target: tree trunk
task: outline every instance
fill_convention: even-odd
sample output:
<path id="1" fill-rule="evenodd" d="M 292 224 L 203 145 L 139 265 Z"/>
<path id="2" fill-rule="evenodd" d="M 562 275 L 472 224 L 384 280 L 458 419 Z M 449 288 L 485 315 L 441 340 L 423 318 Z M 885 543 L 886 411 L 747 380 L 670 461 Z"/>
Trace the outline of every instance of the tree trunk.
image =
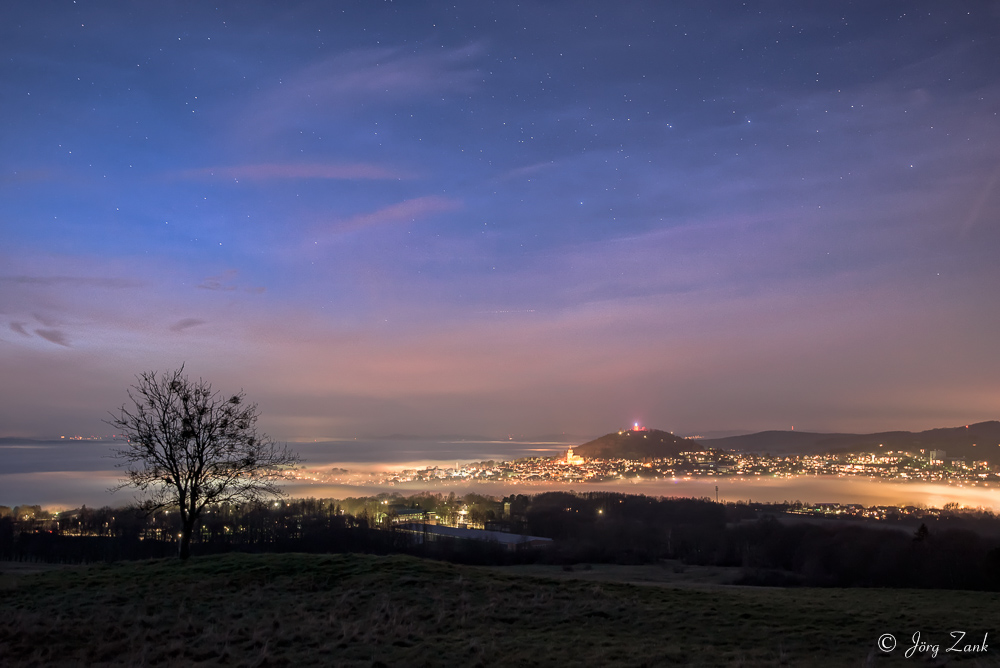
<path id="1" fill-rule="evenodd" d="M 181 560 L 187 560 L 190 556 L 190 546 L 194 523 L 182 522 L 178 548 L 178 555 Z"/>

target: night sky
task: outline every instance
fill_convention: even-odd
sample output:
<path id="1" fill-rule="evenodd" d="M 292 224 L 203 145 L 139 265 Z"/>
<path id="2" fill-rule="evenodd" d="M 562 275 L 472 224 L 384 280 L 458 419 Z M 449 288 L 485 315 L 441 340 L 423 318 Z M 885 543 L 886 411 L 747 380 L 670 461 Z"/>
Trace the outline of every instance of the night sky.
<path id="1" fill-rule="evenodd" d="M 111 433 L 103 422 L 141 371 L 177 368 L 259 402 L 264 430 L 284 441 L 382 435 L 605 433 L 635 421 L 685 434 L 791 428 L 830 431 L 914 430 L 1000 418 L 1000 2 L 474 2 L 95 2 L 4 2 L 0 14 L 0 436 L 44 437 Z"/>

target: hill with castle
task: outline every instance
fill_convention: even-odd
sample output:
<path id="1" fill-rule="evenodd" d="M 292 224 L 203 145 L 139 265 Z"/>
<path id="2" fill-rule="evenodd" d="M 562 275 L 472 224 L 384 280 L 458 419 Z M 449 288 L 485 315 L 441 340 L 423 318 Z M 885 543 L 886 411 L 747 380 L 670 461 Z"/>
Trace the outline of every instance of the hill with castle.
<path id="1" fill-rule="evenodd" d="M 573 452 L 579 456 L 590 459 L 651 459 L 677 456 L 680 452 L 685 452 L 701 450 L 705 447 L 698 441 L 677 436 L 670 432 L 643 427 L 636 424 L 629 428 L 605 435 L 574 448 Z"/>

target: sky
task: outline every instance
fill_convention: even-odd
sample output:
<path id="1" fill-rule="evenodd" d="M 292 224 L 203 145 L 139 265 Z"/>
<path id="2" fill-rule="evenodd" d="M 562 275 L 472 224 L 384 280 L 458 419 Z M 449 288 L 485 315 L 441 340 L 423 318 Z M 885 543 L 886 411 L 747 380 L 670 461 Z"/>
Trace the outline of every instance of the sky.
<path id="1" fill-rule="evenodd" d="M 472 2 L 103 2 L 54 0 L 0 5 L 0 436 L 35 438 L 111 433 L 104 422 L 140 372 L 178 368 L 259 403 L 264 431 L 281 440 L 452 434 L 529 437 L 565 433 L 595 436 L 635 422 L 686 434 L 793 428 L 820 431 L 918 430 L 1000 418 L 1000 116 L 1000 2 Z"/>

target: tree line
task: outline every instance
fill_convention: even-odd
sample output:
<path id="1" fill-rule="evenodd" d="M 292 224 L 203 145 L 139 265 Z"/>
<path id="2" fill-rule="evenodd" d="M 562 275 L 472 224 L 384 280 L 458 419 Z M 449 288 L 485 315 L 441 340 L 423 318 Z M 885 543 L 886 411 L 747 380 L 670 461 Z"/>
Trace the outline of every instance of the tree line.
<path id="1" fill-rule="evenodd" d="M 893 524 L 865 526 L 854 523 L 792 521 L 782 513 L 794 504 L 716 503 L 707 499 L 663 498 L 608 492 L 552 492 L 494 498 L 480 495 L 426 494 L 404 497 L 389 495 L 344 499 L 305 499 L 271 502 L 224 503 L 207 507 L 191 534 L 192 555 L 232 551 L 405 553 L 465 563 L 500 564 L 533 562 L 561 564 L 600 563 L 646 564 L 674 560 L 687 564 L 739 567 L 743 584 L 777 585 L 948 588 L 1000 591 L 1000 520 L 988 512 L 955 511 L 939 517 L 928 517 L 918 530 Z M 139 509 L 83 508 L 53 517 L 33 507 L 21 506 L 21 514 L 0 512 L 0 559 L 76 562 L 162 557 L 176 553 L 176 511 L 165 509 L 147 513 Z M 398 521 L 415 511 L 443 522 L 466 521 L 469 525 L 554 539 L 550 548 L 510 551 L 488 541 L 461 540 L 417 541 Z"/>

